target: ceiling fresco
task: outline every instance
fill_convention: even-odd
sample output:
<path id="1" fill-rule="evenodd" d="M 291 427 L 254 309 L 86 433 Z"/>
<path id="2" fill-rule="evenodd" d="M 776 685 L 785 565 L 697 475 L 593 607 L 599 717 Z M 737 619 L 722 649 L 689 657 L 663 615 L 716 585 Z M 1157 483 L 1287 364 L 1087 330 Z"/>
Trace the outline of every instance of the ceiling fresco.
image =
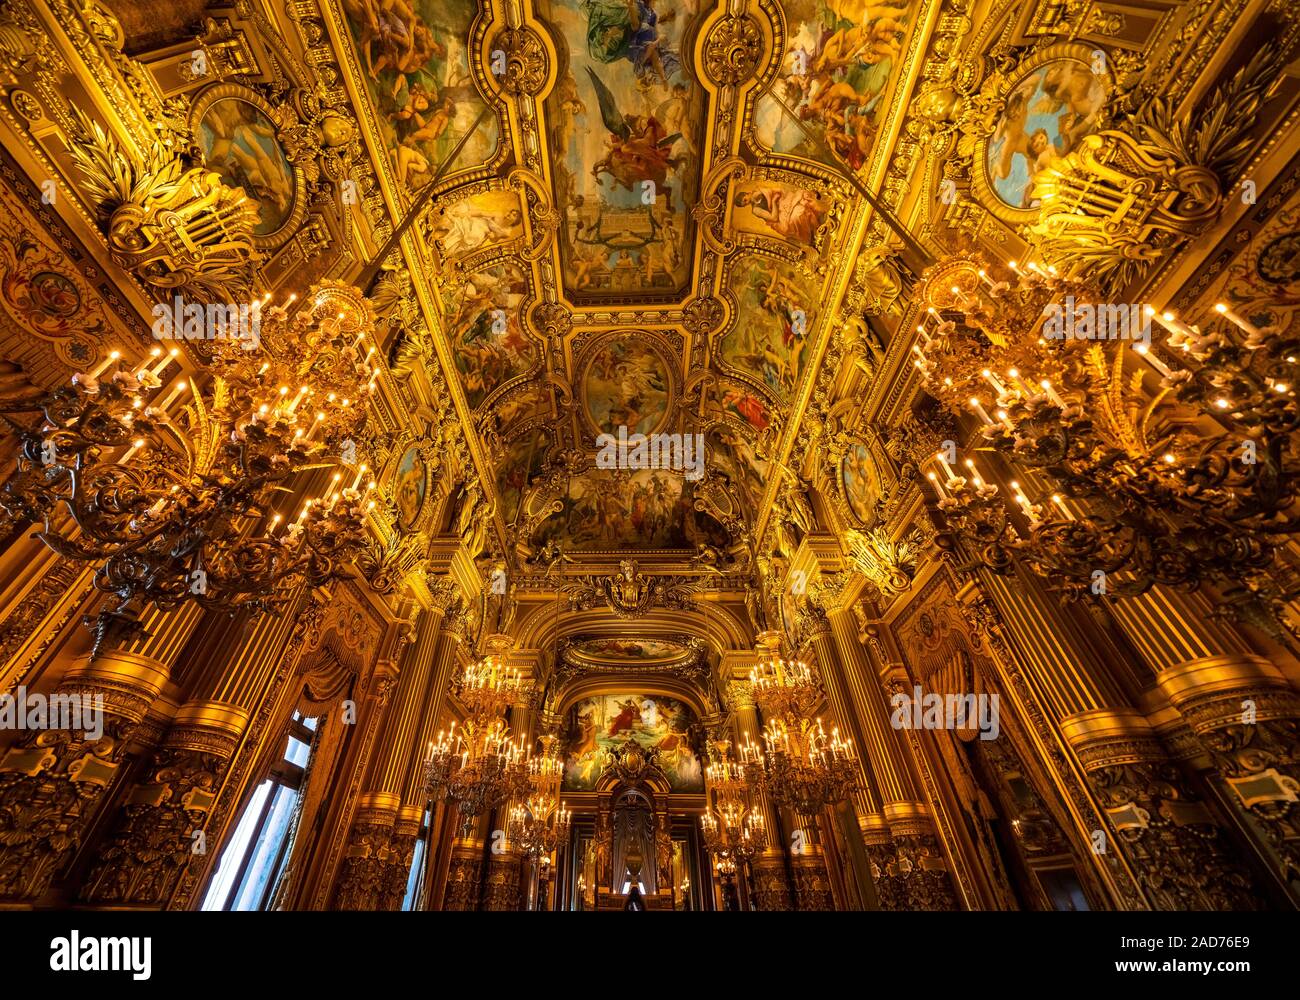
<path id="1" fill-rule="evenodd" d="M 918 4 L 914 2 L 872 3 L 867 0 L 783 0 L 789 43 L 777 83 L 757 104 L 755 137 L 772 152 L 818 157 L 826 149 L 855 171 L 867 162 L 875 144 L 879 110 L 900 57 L 902 41 Z"/>
<path id="2" fill-rule="evenodd" d="M 770 502 L 769 475 L 795 411 L 801 407 L 832 316 L 825 298 L 846 266 L 866 212 L 843 173 L 866 163 L 881 95 L 891 84 L 914 12 L 908 4 L 757 2 L 740 15 L 705 0 L 539 0 L 508 7 L 462 0 L 347 1 L 336 9 L 353 49 L 354 87 L 373 108 L 370 142 L 394 204 L 411 206 L 455 150 L 418 223 L 427 260 L 416 269 L 434 288 L 431 354 L 454 376 L 453 398 L 479 433 L 471 440 L 492 499 L 504 552 L 534 554 L 550 544 L 572 552 L 727 550 L 737 544 Z M 626 433 L 698 435 L 706 455 L 703 481 L 689 481 L 679 469 L 597 469 L 598 435 Z"/>
<path id="3" fill-rule="evenodd" d="M 490 114 L 479 120 L 487 105 L 472 79 L 469 46 L 470 26 L 479 10 L 474 0 L 345 0 L 342 5 L 361 66 L 367 92 L 377 112 L 388 158 L 401 190 L 408 195 L 432 181 L 443 161 L 466 139 L 454 162 L 455 170 L 487 161 L 497 147 L 497 120 Z"/>
<path id="4" fill-rule="evenodd" d="M 603 299 L 656 301 L 680 296 L 691 272 L 694 225 L 689 210 L 698 196 L 705 93 L 687 65 L 682 47 L 686 30 L 700 9 L 696 0 L 542 0 L 538 12 L 556 30 L 557 42 L 567 51 L 568 62 L 546 104 L 556 204 L 563 207 L 565 223 L 558 232 L 563 286 L 573 302 Z"/>

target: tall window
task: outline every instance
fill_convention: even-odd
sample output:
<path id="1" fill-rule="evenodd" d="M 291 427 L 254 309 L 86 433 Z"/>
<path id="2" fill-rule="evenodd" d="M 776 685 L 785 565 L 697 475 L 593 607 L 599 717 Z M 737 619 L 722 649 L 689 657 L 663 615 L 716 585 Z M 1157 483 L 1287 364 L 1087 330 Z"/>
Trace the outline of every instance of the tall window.
<path id="1" fill-rule="evenodd" d="M 287 861 L 288 835 L 298 806 L 313 736 L 318 720 L 314 718 L 303 718 L 296 711 L 289 725 L 285 751 L 250 799 L 222 856 L 203 903 L 202 910 L 264 910 L 271 904 L 270 896 Z"/>
<path id="2" fill-rule="evenodd" d="M 405 911 L 412 910 L 416 904 L 429 833 L 430 813 L 426 810 L 423 815 L 422 826 L 414 846 L 412 858 L 412 864 L 401 909 Z"/>

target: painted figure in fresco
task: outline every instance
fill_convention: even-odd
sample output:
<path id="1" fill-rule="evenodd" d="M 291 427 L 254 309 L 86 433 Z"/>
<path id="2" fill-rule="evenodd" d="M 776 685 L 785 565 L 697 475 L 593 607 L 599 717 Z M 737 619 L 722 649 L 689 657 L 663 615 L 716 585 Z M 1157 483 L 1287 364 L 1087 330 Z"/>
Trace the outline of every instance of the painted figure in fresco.
<path id="1" fill-rule="evenodd" d="M 605 156 L 592 167 L 592 175 L 598 179 L 603 174 L 609 174 L 616 184 L 630 191 L 640 192 L 642 181 L 652 181 L 657 189 L 656 198 L 671 199 L 671 193 L 666 182 L 668 171 L 681 169 L 685 161 L 685 155 L 673 155 L 672 146 L 682 138 L 680 132 L 671 135 L 655 115 L 624 114 L 619 111 L 615 96 L 588 66 L 588 74 L 597 93 L 603 123 L 608 131 Z"/>
<path id="2" fill-rule="evenodd" d="M 1105 88 L 1091 68 L 1072 61 L 1063 61 L 1047 66 L 1043 74 L 1041 86 L 1044 96 L 1034 108 L 1035 112 L 1053 113 L 1064 109 L 1058 120 L 1060 156 L 1072 152 L 1084 134 L 1091 130 L 1095 116 L 1100 111 L 1105 98 Z"/>
<path id="3" fill-rule="evenodd" d="M 467 201 L 447 213 L 445 225 L 436 232 L 436 237 L 446 252 L 452 254 L 478 249 L 489 244 L 508 240 L 517 234 L 522 223 L 522 212 L 516 208 L 508 209 L 500 220 L 495 213 Z"/>
<path id="4" fill-rule="evenodd" d="M 824 215 L 814 194 L 806 189 L 764 185 L 737 194 L 737 205 L 749 207 L 754 215 L 783 236 L 795 242 L 810 245 Z"/>
<path id="5" fill-rule="evenodd" d="M 767 412 L 766 404 L 755 394 L 750 392 L 743 392 L 730 388 L 725 390 L 721 401 L 723 406 L 740 416 L 756 429 L 760 431 L 765 430 L 770 422 Z"/>
<path id="6" fill-rule="evenodd" d="M 583 0 L 582 7 L 588 18 L 588 49 L 592 58 L 604 63 L 612 63 L 620 59 L 628 59 L 638 79 L 654 73 L 665 85 L 680 66 L 679 55 L 659 38 L 658 24 L 672 21 L 677 12 L 671 10 L 662 16 L 655 10 L 655 0 Z"/>
<path id="7" fill-rule="evenodd" d="M 844 482 L 849 503 L 856 515 L 864 521 L 869 520 L 873 498 L 872 493 L 873 478 L 868 451 L 861 446 L 855 446 L 849 449 L 844 459 Z"/>
<path id="8" fill-rule="evenodd" d="M 291 169 L 282 158 L 272 155 L 266 147 L 278 148 L 274 126 L 247 103 L 239 100 L 222 100 L 214 103 L 205 115 L 202 123 L 213 135 L 206 157 L 207 165 L 221 173 L 259 202 L 266 202 L 275 206 L 276 214 L 281 217 L 288 212 L 294 198 L 294 185 Z"/>
<path id="9" fill-rule="evenodd" d="M 678 81 L 672 86 L 672 96 L 661 104 L 654 110 L 654 114 L 664 125 L 669 134 L 680 133 L 689 153 L 694 155 L 698 152 L 693 136 L 693 131 L 689 119 L 688 89 L 685 83 Z"/>
<path id="10" fill-rule="evenodd" d="M 630 732 L 643 723 L 641 708 L 634 697 L 616 704 L 620 712 L 610 721 L 607 731 L 607 736 L 614 737 L 623 732 Z"/>
<path id="11" fill-rule="evenodd" d="M 1034 76 L 1026 86 L 1017 89 L 1008 100 L 1006 113 L 994 133 L 993 144 L 997 152 L 993 172 L 994 179 L 1004 179 L 1010 176 L 1016 155 L 1023 156 L 1028 162 L 1028 178 L 1022 191 L 1021 204 L 1025 208 L 1031 205 L 1034 174 L 1050 165 L 1061 154 L 1043 128 L 1028 132 L 1026 127 L 1029 113 L 1029 99 L 1037 85 L 1038 77 Z"/>
<path id="12" fill-rule="evenodd" d="M 793 107 L 801 119 L 822 124 L 825 140 L 835 154 L 855 169 L 865 163 L 875 134 L 874 109 L 889 80 L 891 69 L 901 54 L 901 40 L 906 24 L 907 6 L 901 2 L 873 3 L 862 0 L 828 0 L 816 6 L 820 16 L 804 16 L 797 30 L 791 25 L 790 71 L 781 82 L 782 100 Z M 800 141 L 787 130 L 781 146 Z M 780 122 L 773 125 L 780 132 Z"/>

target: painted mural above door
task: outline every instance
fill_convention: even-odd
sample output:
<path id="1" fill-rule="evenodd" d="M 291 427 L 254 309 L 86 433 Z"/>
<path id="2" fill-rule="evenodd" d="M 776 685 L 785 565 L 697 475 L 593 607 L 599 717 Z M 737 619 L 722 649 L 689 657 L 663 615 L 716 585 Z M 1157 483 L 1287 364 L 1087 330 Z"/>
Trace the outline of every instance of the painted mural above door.
<path id="1" fill-rule="evenodd" d="M 631 738 L 644 749 L 655 751 L 656 762 L 668 778 L 673 792 L 703 792 L 703 772 L 700 760 L 691 745 L 690 730 L 697 720 L 688 706 L 672 698 L 639 694 L 607 694 L 586 699 L 575 705 L 569 716 L 570 730 L 563 785 L 566 790 L 586 791 L 594 788 L 607 760 L 607 754 Z"/>

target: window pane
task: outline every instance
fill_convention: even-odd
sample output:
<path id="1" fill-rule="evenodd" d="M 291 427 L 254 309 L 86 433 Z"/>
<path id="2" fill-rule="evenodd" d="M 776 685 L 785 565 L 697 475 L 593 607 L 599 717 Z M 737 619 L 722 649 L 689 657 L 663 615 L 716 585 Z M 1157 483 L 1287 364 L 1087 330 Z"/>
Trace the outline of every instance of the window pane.
<path id="1" fill-rule="evenodd" d="M 244 879 L 231 906 L 233 910 L 257 910 L 262 904 L 262 898 L 273 875 L 281 845 L 287 832 L 298 798 L 298 792 L 280 785 L 276 790 L 272 806 L 266 822 L 256 841 Z"/>
<path id="2" fill-rule="evenodd" d="M 310 744 L 291 736 L 288 739 L 288 745 L 285 756 L 285 760 L 300 767 L 305 767 L 310 754 Z"/>
<path id="3" fill-rule="evenodd" d="M 210 885 L 202 906 L 203 910 L 222 910 L 255 832 L 255 828 L 272 785 L 268 779 L 260 785 L 251 798 L 230 841 L 222 855 L 217 871 Z"/>
<path id="4" fill-rule="evenodd" d="M 401 910 L 411 910 L 414 903 L 417 888 L 420 878 L 425 848 L 425 840 L 421 838 L 415 842 L 411 869 Z"/>

